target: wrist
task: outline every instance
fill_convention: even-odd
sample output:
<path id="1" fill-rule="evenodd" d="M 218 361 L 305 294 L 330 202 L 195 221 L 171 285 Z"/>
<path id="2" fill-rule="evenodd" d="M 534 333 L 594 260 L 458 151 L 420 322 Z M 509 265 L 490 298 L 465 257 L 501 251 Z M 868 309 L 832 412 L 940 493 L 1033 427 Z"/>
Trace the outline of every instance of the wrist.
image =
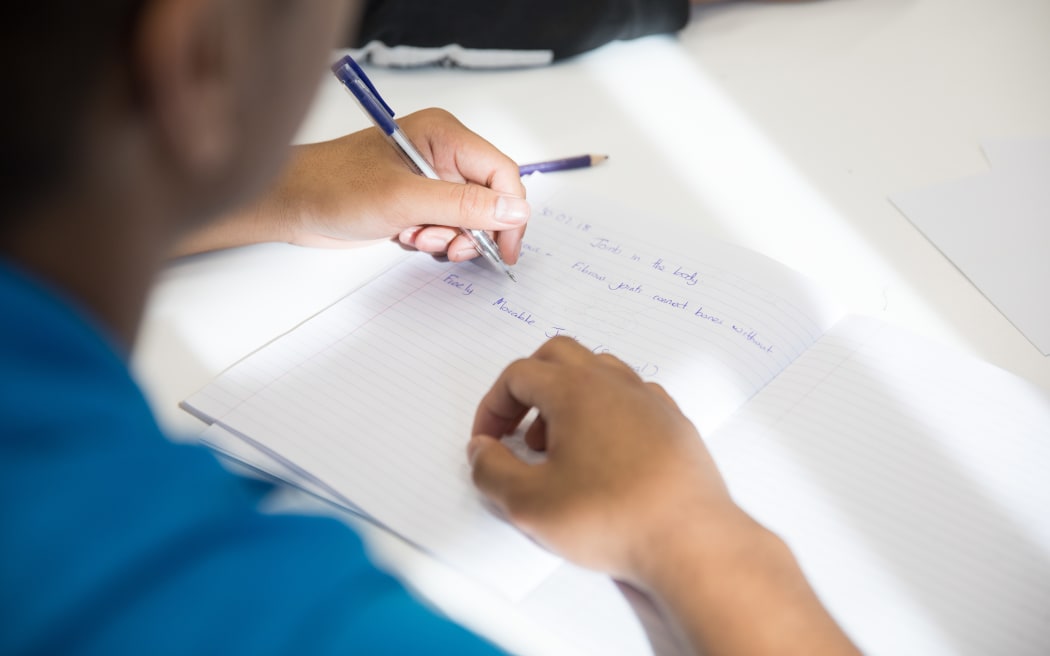
<path id="1" fill-rule="evenodd" d="M 790 557 L 786 547 L 779 537 L 755 521 L 729 500 L 725 506 L 688 519 L 669 522 L 663 530 L 651 531 L 633 555 L 629 572 L 631 582 L 662 597 L 675 588 L 686 578 L 717 596 L 724 580 L 729 585 L 738 580 L 739 570 L 753 570 L 755 562 L 768 562 L 772 556 L 779 561 L 785 553 Z"/>
<path id="2" fill-rule="evenodd" d="M 712 518 L 683 522 L 644 558 L 633 583 L 648 594 L 685 634 L 690 643 L 701 653 L 777 653 L 783 651 L 785 637 L 789 636 L 797 653 L 818 654 L 857 653 L 856 649 L 824 608 L 805 578 L 794 556 L 784 541 L 735 506 L 720 519 Z"/>

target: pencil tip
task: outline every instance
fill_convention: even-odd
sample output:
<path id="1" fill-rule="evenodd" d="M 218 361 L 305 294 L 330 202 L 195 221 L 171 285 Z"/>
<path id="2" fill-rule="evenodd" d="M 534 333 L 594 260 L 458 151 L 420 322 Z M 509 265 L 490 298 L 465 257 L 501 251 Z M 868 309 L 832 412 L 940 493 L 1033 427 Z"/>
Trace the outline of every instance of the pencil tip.
<path id="1" fill-rule="evenodd" d="M 609 159 L 609 155 L 591 155 L 592 166 L 599 164 Z"/>

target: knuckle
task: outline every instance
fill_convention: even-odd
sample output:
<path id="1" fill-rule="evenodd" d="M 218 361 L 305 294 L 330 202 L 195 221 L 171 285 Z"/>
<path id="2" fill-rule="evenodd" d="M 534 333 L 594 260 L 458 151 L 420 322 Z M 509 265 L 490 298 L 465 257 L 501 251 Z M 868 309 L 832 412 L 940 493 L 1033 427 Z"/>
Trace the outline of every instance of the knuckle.
<path id="1" fill-rule="evenodd" d="M 434 120 L 448 123 L 459 124 L 459 120 L 451 112 L 439 107 L 433 107 L 429 109 Z"/>
<path id="2" fill-rule="evenodd" d="M 600 353 L 596 357 L 600 365 L 608 369 L 611 369 L 614 374 L 621 376 L 625 379 L 631 381 L 642 380 L 635 370 L 627 363 L 615 355 L 608 353 Z"/>
<path id="3" fill-rule="evenodd" d="M 443 109 L 435 107 L 430 107 L 419 111 L 415 114 L 421 119 L 429 124 L 437 124 L 448 123 L 451 121 L 457 121 L 451 113 Z"/>
<path id="4" fill-rule="evenodd" d="M 651 391 L 658 393 L 662 395 L 667 395 L 665 388 L 660 384 L 656 382 L 648 381 L 643 384 Z"/>
<path id="5" fill-rule="evenodd" d="M 565 335 L 556 335 L 548 340 L 541 348 L 554 353 L 562 353 L 584 348 L 572 337 Z"/>
<path id="6" fill-rule="evenodd" d="M 598 361 L 603 364 L 618 367 L 625 366 L 622 360 L 612 354 L 603 352 L 598 354 L 595 356 Z"/>

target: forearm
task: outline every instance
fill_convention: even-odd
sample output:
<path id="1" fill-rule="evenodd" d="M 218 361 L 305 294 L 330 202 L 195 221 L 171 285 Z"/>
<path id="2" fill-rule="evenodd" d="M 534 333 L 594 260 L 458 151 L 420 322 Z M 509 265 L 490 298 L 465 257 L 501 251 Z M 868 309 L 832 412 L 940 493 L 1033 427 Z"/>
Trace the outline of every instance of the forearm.
<path id="1" fill-rule="evenodd" d="M 301 200 L 296 200 L 295 177 L 297 170 L 303 166 L 304 147 L 295 147 L 282 174 L 265 195 L 231 211 L 206 225 L 182 236 L 170 256 L 181 257 L 211 251 L 266 242 L 292 242 L 295 237 L 295 217 L 304 211 Z"/>
<path id="2" fill-rule="evenodd" d="M 474 257 L 478 253 L 461 232 L 461 227 L 494 232 L 508 265 L 517 261 L 522 234 L 530 213 L 516 163 L 479 136 L 466 128 L 447 112 L 430 108 L 401 118 L 400 125 L 435 168 L 441 180 L 431 180 L 413 173 L 375 127 L 334 140 L 293 147 L 286 168 L 264 196 L 186 237 L 176 247 L 174 256 L 274 240 L 312 247 L 343 248 L 357 244 L 398 237 L 403 244 L 431 254 L 446 254 L 453 262 Z"/>
<path id="3" fill-rule="evenodd" d="M 260 214 L 260 210 L 256 204 L 233 212 L 217 220 L 205 227 L 187 235 L 180 240 L 171 254 L 171 257 L 181 257 L 205 252 L 270 241 L 277 241 L 271 226 L 267 226 L 266 217 Z"/>
<path id="4" fill-rule="evenodd" d="M 648 554 L 648 562 L 640 568 L 640 586 L 648 592 L 683 632 L 695 650 L 705 654 L 853 654 L 859 652 L 826 611 L 807 582 L 796 560 L 784 542 L 739 510 L 726 520 L 684 522 Z"/>

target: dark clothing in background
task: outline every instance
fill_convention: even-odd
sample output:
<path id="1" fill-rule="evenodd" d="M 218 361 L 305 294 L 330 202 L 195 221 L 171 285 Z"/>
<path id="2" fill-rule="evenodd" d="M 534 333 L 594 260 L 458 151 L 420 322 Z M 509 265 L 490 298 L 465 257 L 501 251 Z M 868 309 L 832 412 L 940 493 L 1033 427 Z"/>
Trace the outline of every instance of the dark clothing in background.
<path id="1" fill-rule="evenodd" d="M 358 57 L 380 65 L 397 66 L 440 64 L 483 68 L 542 65 L 582 53 L 612 41 L 631 39 L 654 34 L 673 33 L 683 28 L 689 19 L 690 7 L 688 0 L 513 0 L 501 2 L 484 0 L 369 0 L 358 37 L 351 46 L 364 50 Z"/>

